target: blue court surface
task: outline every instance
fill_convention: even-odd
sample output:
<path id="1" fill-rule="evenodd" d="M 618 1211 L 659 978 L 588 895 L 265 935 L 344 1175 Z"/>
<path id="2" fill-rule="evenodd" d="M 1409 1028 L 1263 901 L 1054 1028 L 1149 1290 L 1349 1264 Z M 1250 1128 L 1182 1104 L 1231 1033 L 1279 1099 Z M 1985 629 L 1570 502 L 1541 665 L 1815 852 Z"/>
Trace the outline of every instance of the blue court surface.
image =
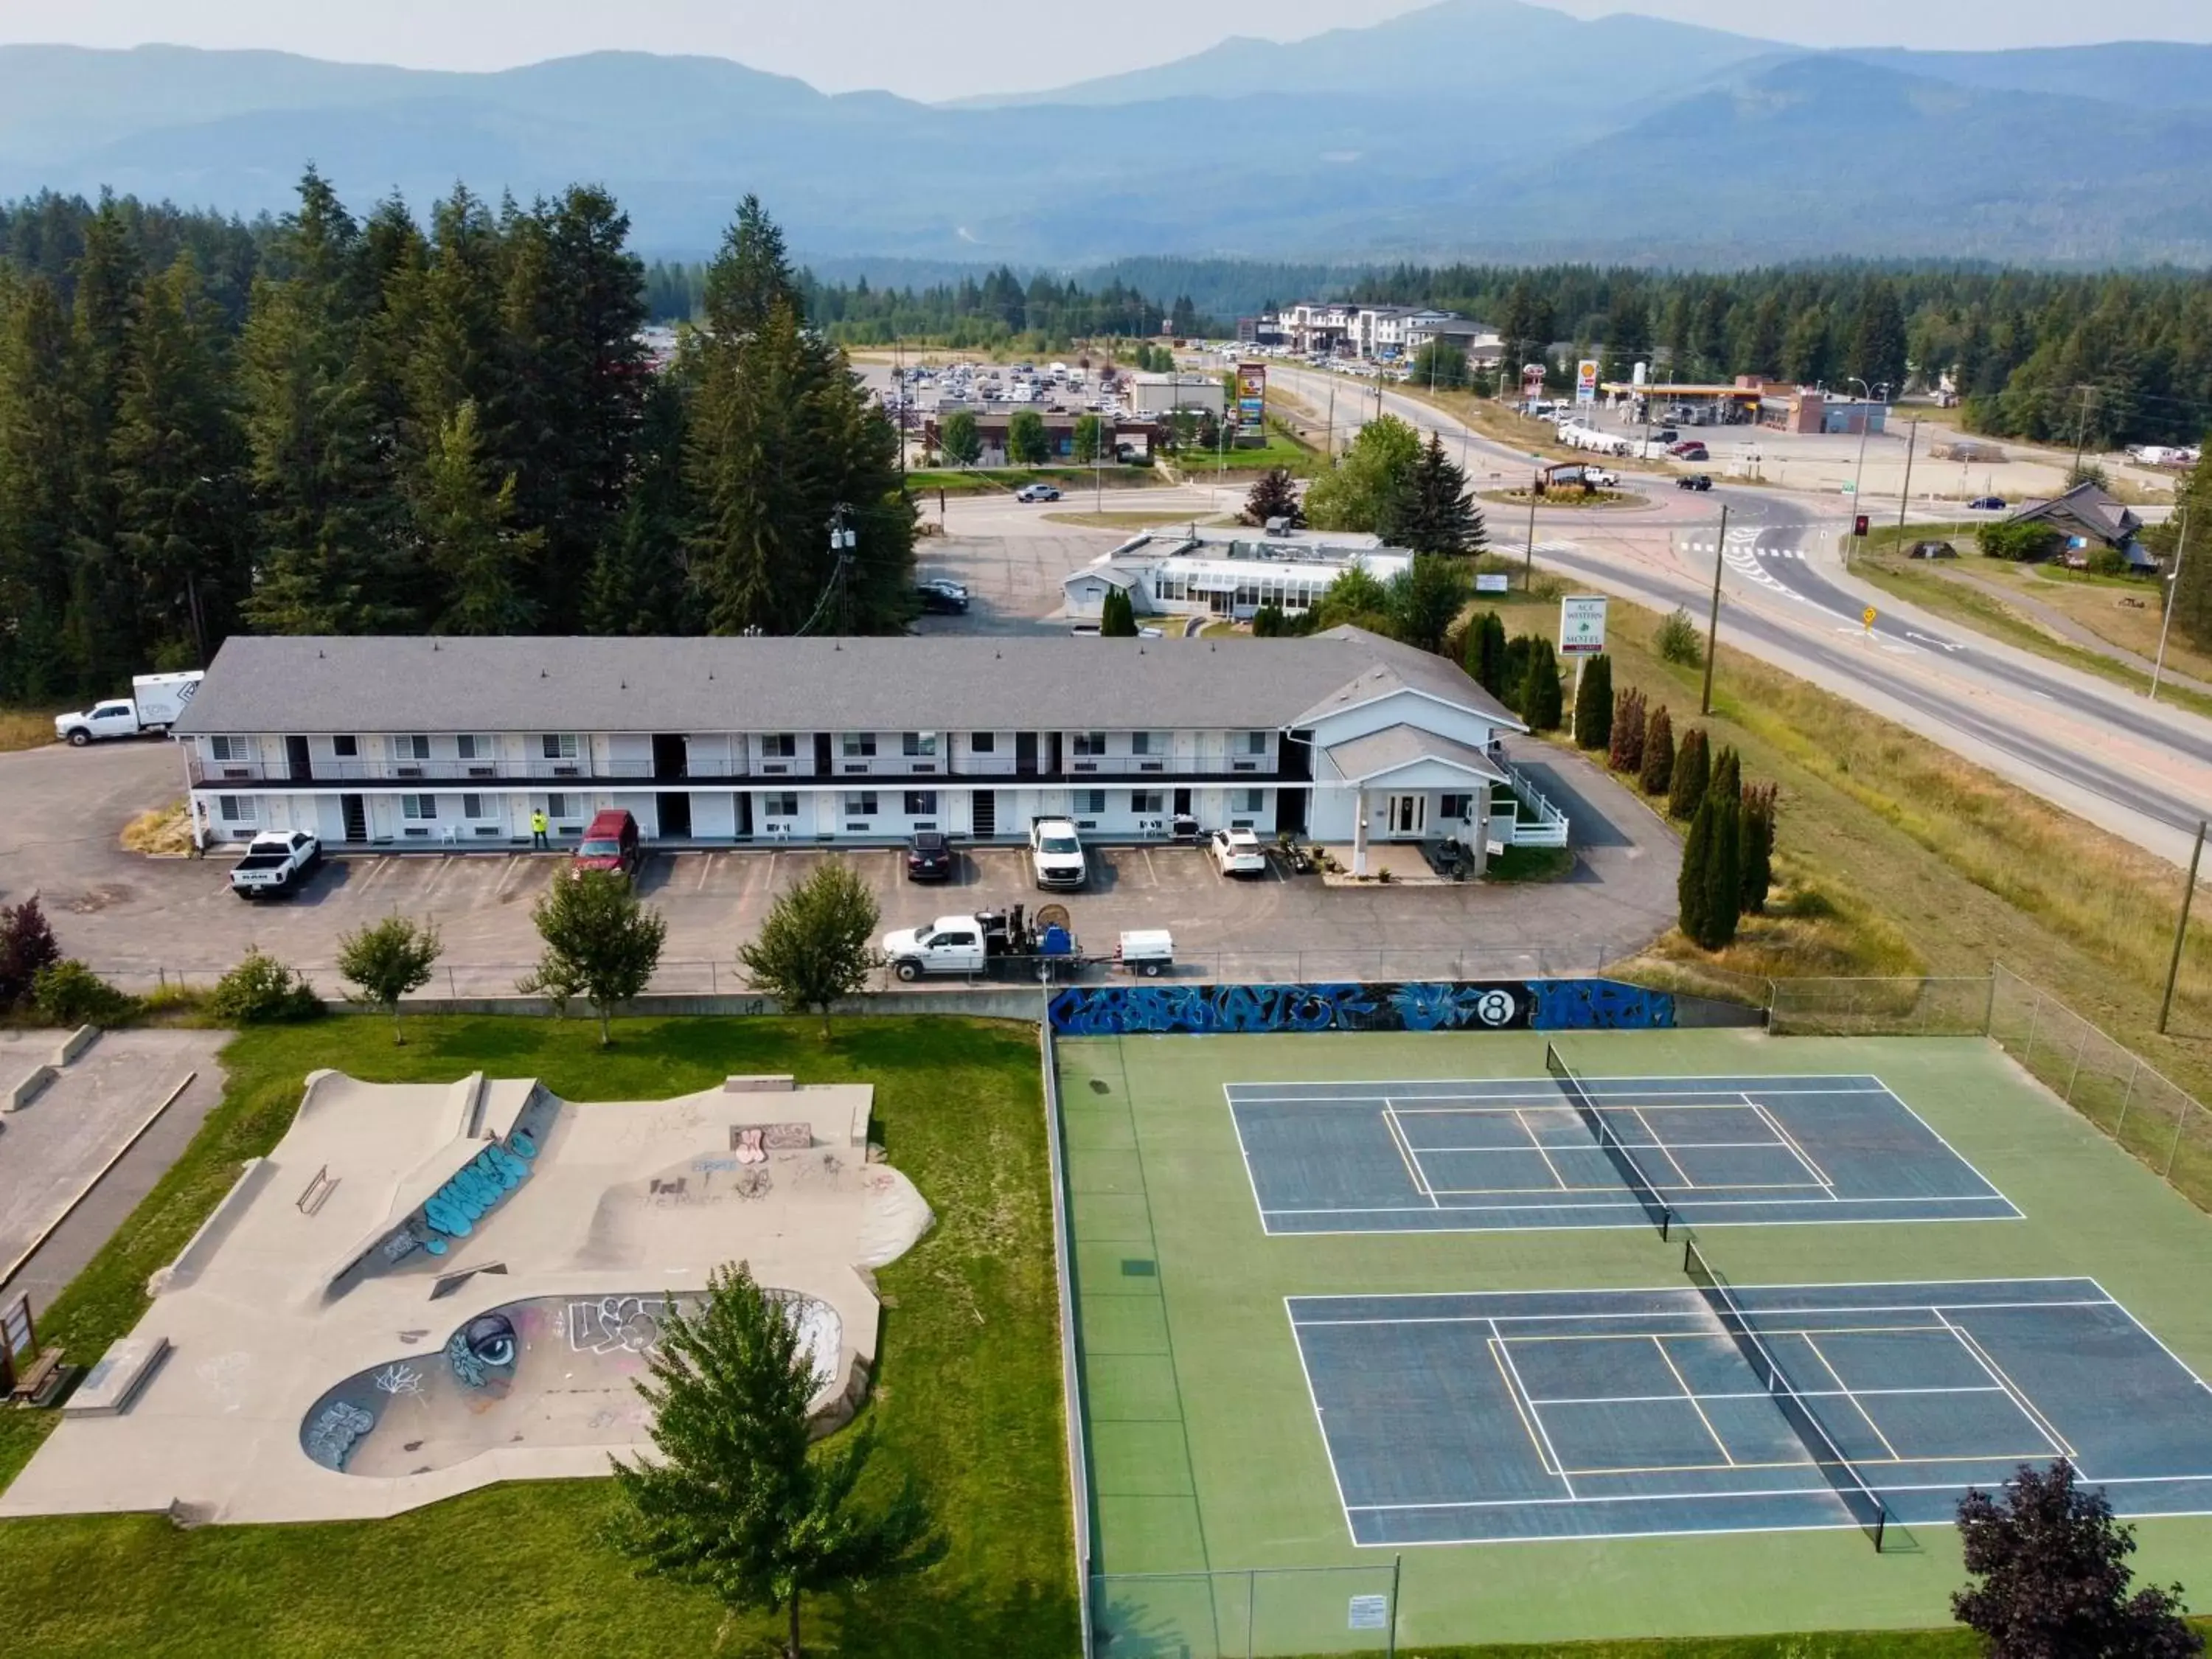
<path id="1" fill-rule="evenodd" d="M 2019 1219 L 2021 1212 L 1875 1076 L 1584 1078 L 1581 1087 L 1620 1145 L 1610 1154 L 1553 1079 L 1229 1084 L 1224 1088 L 1263 1225 L 1272 1234 L 1646 1226 L 1648 1208 L 1615 1161 L 1624 1155 L 1678 1221 L 1699 1224 Z"/>
<path id="2" fill-rule="evenodd" d="M 1377 1546 L 1838 1528 L 1861 1524 L 1837 1486 L 1877 1493 L 1893 1524 L 1949 1524 L 1969 1484 L 1991 1491 L 2026 1463 L 2045 1465 L 2062 1454 L 2127 1517 L 2212 1513 L 2212 1391 L 2092 1279 L 2045 1279 L 1734 1288 L 1735 1306 L 1813 1423 L 1806 1434 L 1696 1288 L 1289 1298 L 1289 1312 L 1353 1542 Z"/>

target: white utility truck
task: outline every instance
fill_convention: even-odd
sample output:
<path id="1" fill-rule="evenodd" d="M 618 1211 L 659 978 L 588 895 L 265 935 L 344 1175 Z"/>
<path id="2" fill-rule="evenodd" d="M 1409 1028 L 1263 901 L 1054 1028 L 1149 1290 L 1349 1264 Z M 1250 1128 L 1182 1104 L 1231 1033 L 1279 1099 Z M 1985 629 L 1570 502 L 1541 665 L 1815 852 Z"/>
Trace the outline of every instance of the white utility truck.
<path id="1" fill-rule="evenodd" d="M 181 717 L 204 678 L 204 670 L 133 677 L 133 696 L 100 702 L 88 709 L 58 715 L 53 722 L 58 738 L 82 747 L 95 740 L 164 732 Z"/>

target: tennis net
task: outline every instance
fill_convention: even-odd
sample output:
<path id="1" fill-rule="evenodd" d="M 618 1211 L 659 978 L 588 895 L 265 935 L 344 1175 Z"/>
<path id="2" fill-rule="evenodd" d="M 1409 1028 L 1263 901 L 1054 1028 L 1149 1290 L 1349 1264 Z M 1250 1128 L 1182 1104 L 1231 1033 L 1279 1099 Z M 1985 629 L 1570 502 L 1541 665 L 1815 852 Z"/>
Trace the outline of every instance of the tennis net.
<path id="1" fill-rule="evenodd" d="M 1555 1047 L 1547 1042 L 1544 1056 L 1547 1070 L 1639 1201 L 1663 1240 L 1670 1237 L 1671 1209 L 1619 1138 Z"/>
<path id="2" fill-rule="evenodd" d="M 1818 1468 L 1879 1551 L 1882 1548 L 1887 1513 L 1882 1499 L 1864 1481 L 1780 1368 L 1771 1350 L 1753 1331 L 1726 1282 L 1702 1255 L 1693 1237 L 1685 1237 L 1684 1269 L 1802 1442 Z"/>

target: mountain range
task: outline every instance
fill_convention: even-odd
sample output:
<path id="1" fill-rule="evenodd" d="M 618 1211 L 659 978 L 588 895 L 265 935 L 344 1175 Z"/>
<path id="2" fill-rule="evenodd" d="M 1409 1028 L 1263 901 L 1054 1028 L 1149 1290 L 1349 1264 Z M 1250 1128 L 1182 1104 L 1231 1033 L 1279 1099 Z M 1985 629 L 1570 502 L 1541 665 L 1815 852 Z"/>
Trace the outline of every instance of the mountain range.
<path id="1" fill-rule="evenodd" d="M 419 207 L 461 180 L 482 195 L 532 197 L 583 179 L 608 185 L 633 216 L 635 243 L 648 254 L 696 255 L 713 247 L 738 196 L 757 191 L 808 255 L 1072 264 L 1143 252 L 1294 258 L 1583 258 L 1723 264 L 1826 256 L 1953 257 L 2081 264 L 2212 263 L 2212 47 L 2154 42 L 1988 52 L 1822 52 L 1625 14 L 1588 22 L 1518 0 L 1449 0 L 1379 24 L 1286 44 L 1236 39 L 1163 66 L 1035 94 L 931 105 L 876 92 L 833 95 L 723 59 L 606 52 L 490 74 L 422 71 L 264 52 L 0 47 L 0 197 L 105 188 L 247 214 L 283 210 L 310 160 L 359 204 L 396 191 Z"/>

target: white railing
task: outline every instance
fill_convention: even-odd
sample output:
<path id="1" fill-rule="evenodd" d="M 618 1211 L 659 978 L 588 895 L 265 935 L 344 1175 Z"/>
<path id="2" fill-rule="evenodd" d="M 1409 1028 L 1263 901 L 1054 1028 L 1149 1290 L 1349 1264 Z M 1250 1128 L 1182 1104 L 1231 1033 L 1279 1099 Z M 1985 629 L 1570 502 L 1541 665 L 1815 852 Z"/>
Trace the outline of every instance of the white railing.
<path id="1" fill-rule="evenodd" d="M 1518 801 L 1536 817 L 1536 823 L 1525 822 L 1518 812 L 1513 818 L 1510 844 L 1534 847 L 1565 848 L 1569 843 L 1569 825 L 1565 814 L 1540 793 L 1523 773 L 1500 756 L 1492 757 L 1504 772 Z M 1492 817 L 1493 837 L 1501 820 Z"/>

